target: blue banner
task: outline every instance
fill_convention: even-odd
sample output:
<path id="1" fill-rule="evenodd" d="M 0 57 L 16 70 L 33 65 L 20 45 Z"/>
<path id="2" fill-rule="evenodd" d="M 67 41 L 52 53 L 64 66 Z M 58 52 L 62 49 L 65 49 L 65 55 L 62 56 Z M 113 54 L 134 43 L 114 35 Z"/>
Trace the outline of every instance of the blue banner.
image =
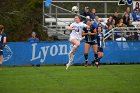
<path id="1" fill-rule="evenodd" d="M 41 64 L 65 64 L 68 62 L 68 58 L 67 54 L 69 53 L 71 46 L 71 44 L 67 41 L 63 41 L 65 42 L 46 42 L 36 43 L 18 42 L 12 42 L 7 44 L 4 50 L 4 61 L 3 65 L 7 65 L 11 66 L 16 65 L 22 65 Z M 104 50 L 104 56 L 102 60 L 101 59 L 101 63 L 140 63 L 140 42 L 106 42 L 106 47 Z M 75 57 L 74 58 L 74 62 L 72 63 L 79 64 L 84 63 L 84 42 L 81 42 L 81 44 L 76 53 Z M 94 58 L 94 54 L 92 49 L 90 49 L 89 54 L 89 61 L 91 62 Z"/>

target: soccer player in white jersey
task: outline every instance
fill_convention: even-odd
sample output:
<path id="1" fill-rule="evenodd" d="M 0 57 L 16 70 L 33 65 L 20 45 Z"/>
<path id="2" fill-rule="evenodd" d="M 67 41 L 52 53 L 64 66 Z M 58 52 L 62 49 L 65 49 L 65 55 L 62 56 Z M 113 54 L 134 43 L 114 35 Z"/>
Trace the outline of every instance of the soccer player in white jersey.
<path id="1" fill-rule="evenodd" d="M 66 65 L 66 71 L 68 68 L 72 63 L 75 53 L 77 49 L 80 45 L 80 41 L 82 40 L 82 35 L 83 29 L 84 27 L 89 28 L 89 26 L 85 24 L 82 22 L 81 23 L 80 16 L 77 16 L 76 14 L 75 18 L 75 22 L 70 25 L 67 29 L 71 31 L 71 32 L 69 40 L 73 45 L 69 54 L 68 53 L 69 59 L 69 61 Z"/>

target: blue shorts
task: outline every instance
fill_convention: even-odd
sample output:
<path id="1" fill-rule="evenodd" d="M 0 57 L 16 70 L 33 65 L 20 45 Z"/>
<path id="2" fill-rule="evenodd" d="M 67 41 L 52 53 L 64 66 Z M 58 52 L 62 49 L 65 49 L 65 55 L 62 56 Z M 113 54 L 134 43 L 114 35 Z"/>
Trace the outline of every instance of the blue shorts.
<path id="1" fill-rule="evenodd" d="M 0 47 L 0 55 L 3 55 L 3 48 Z"/>
<path id="2" fill-rule="evenodd" d="M 103 48 L 102 47 L 98 47 L 98 52 L 103 52 Z"/>

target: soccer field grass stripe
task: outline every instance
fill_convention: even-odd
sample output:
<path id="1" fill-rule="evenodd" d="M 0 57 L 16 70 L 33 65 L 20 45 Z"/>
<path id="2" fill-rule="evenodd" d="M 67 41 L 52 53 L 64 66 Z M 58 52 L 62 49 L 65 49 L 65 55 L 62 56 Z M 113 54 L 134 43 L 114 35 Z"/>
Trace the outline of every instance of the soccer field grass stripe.
<path id="1" fill-rule="evenodd" d="M 91 66 L 87 67 L 81 66 L 71 66 L 70 70 L 65 70 L 65 66 L 45 66 L 36 68 L 30 67 L 5 67 L 0 70 L 0 93 L 88 93 L 136 93 L 140 93 L 140 65 L 103 65 L 98 69 L 95 67 Z"/>

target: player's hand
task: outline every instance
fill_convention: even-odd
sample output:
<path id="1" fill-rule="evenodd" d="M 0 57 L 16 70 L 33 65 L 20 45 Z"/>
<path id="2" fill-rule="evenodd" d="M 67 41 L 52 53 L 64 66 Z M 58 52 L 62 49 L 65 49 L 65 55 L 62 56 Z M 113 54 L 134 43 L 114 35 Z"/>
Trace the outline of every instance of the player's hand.
<path id="1" fill-rule="evenodd" d="M 87 28 L 89 28 L 91 27 L 87 25 L 86 29 Z"/>
<path id="2" fill-rule="evenodd" d="M 72 28 L 76 31 L 78 31 L 78 28 Z"/>
<path id="3" fill-rule="evenodd" d="M 88 33 L 88 35 L 91 35 L 91 33 Z"/>

